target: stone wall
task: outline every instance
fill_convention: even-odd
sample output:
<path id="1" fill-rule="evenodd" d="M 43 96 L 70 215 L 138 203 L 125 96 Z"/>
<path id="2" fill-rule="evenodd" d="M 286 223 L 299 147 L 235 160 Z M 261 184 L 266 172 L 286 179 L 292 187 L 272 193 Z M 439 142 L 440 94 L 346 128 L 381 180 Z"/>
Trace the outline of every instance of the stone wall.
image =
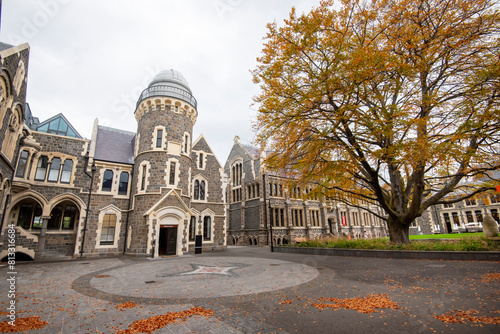
<path id="1" fill-rule="evenodd" d="M 0 104 L 0 207 L 0 223 L 4 221 L 4 204 L 10 201 L 9 195 L 11 188 L 13 175 L 19 150 L 20 142 L 23 135 L 22 130 L 22 125 L 24 122 L 24 116 L 26 101 L 27 79 L 29 60 L 29 47 L 27 43 L 22 45 L 1 51 L 0 56 L 1 61 L 0 80 L 2 80 Z M 9 127 L 9 122 L 16 107 L 21 110 L 18 121 L 19 127 L 15 134 L 17 138 L 12 156 L 8 156 L 4 146 L 8 131 L 12 131 Z M 0 225 L 0 234 L 2 229 Z"/>

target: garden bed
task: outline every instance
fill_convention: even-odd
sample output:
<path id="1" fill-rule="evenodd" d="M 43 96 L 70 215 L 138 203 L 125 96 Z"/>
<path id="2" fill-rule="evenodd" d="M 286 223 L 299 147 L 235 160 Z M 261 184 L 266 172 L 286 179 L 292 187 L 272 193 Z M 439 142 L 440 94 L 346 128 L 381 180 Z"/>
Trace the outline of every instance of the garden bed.
<path id="1" fill-rule="evenodd" d="M 399 245 L 391 244 L 388 239 L 363 239 L 349 240 L 341 238 L 333 238 L 321 240 L 311 240 L 298 243 L 294 245 L 282 246 L 274 247 L 275 251 L 287 253 L 318 255 L 351 256 L 365 257 L 415 259 L 450 260 L 500 261 L 500 243 L 498 238 L 488 238 L 484 236 L 473 237 L 469 236 L 463 238 L 448 240 L 414 241 L 405 245 Z"/>

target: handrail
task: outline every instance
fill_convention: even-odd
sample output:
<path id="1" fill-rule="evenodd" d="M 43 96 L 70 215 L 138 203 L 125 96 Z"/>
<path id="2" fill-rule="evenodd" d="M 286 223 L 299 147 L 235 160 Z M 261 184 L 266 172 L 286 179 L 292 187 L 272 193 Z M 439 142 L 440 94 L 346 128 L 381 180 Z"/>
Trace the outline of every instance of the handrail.
<path id="1" fill-rule="evenodd" d="M 155 96 L 165 96 L 170 97 L 177 98 L 191 104 L 196 110 L 197 106 L 197 102 L 195 98 L 190 93 L 183 89 L 176 87 L 164 85 L 154 85 L 143 90 L 139 98 L 137 103 L 136 108 L 138 107 L 141 101 L 147 98 Z"/>

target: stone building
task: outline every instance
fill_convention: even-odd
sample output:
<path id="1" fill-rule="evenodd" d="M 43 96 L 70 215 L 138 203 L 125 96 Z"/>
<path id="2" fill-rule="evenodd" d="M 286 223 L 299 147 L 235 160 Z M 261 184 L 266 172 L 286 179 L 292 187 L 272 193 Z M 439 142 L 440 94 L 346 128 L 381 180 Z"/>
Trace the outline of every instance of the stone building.
<path id="1" fill-rule="evenodd" d="M 241 143 L 239 137 L 235 137 L 234 144 L 224 167 L 225 172 L 229 179 L 228 192 L 228 244 L 243 245 L 268 245 L 271 239 L 271 225 L 273 245 L 292 243 L 308 239 L 314 239 L 331 235 L 343 235 L 355 238 L 387 236 L 387 230 L 383 221 L 369 212 L 360 208 L 356 208 L 318 198 L 303 199 L 309 190 L 298 187 L 287 189 L 285 178 L 278 175 L 274 175 L 265 170 L 261 164 L 264 157 L 258 149 Z M 369 209 L 379 212 L 379 208 L 375 206 Z"/>
<path id="2" fill-rule="evenodd" d="M 5 221 L 5 214 L 8 208 L 14 188 L 13 181 L 14 173 L 19 150 L 19 146 L 25 135 L 23 126 L 26 101 L 27 79 L 27 74 L 30 48 L 28 44 L 24 44 L 17 46 L 10 45 L 0 42 L 0 64 L 1 68 L 0 77 L 0 185 L 0 222 L 2 226 Z M 0 228 L 0 243 L 4 236 L 4 232 Z"/>
<path id="3" fill-rule="evenodd" d="M 20 117 L 24 124 L 25 136 L 18 148 L 18 157 L 11 153 L 10 168 L 5 175 L 13 175 L 11 197 L 6 209 L 2 231 L 10 224 L 16 225 L 17 251 L 33 258 L 48 256 L 98 256 L 124 254 L 143 256 L 181 255 L 194 252 L 196 235 L 201 242 L 199 248 L 206 250 L 223 249 L 226 245 L 225 187 L 226 181 L 222 167 L 203 135 L 193 141 L 193 127 L 198 116 L 197 103 L 185 78 L 176 70 L 161 71 L 139 97 L 136 108 L 137 132 L 130 132 L 99 125 L 96 119 L 90 140 L 82 138 L 62 113 L 41 123 L 20 100 Z M 6 243 L 4 238 L 1 259 L 6 255 Z M 2 116 L 5 109 L 2 101 Z M 22 130 L 16 130 L 19 137 Z"/>
<path id="4" fill-rule="evenodd" d="M 453 233 L 460 233 L 467 232 L 467 228 L 466 224 L 471 223 L 478 223 L 482 224 L 483 218 L 486 214 L 490 214 L 500 224 L 499 214 L 500 210 L 500 194 L 497 192 L 490 192 L 475 198 L 475 197 L 452 204 L 441 204 L 433 206 L 426 210 L 410 227 L 410 234 L 430 234 Z"/>

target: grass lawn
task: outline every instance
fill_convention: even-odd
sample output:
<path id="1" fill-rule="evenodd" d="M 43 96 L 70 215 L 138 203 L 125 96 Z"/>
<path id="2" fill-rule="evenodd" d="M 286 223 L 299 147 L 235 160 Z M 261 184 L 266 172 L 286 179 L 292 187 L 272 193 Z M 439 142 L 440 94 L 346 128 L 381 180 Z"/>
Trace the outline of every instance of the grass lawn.
<path id="1" fill-rule="evenodd" d="M 463 233 L 443 234 L 419 235 L 410 235 L 409 238 L 410 240 L 427 239 L 457 239 L 466 237 L 471 236 L 484 237 L 484 233 L 483 232 L 480 232 L 476 233 Z"/>
<path id="2" fill-rule="evenodd" d="M 366 249 L 395 250 L 409 250 L 432 251 L 500 251 L 500 242 L 485 237 L 483 233 L 458 233 L 456 234 L 422 235 L 414 236 L 410 236 L 410 244 L 398 245 L 390 243 L 388 238 L 368 239 L 354 239 L 350 240 L 343 238 L 334 237 L 317 240 L 308 240 L 292 245 L 288 247 L 308 247 L 331 248 Z M 446 239 L 444 240 L 422 240 L 420 239 Z"/>

